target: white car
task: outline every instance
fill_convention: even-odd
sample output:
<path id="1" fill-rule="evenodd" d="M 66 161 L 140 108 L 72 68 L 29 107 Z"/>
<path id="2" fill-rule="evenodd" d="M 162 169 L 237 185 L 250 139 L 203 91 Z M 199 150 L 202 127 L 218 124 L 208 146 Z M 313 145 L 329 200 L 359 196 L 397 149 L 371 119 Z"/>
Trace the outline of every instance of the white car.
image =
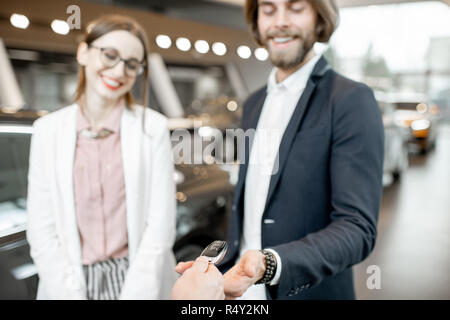
<path id="1" fill-rule="evenodd" d="M 408 154 L 408 143 L 407 145 L 408 134 L 407 130 L 403 127 L 397 124 L 395 120 L 395 107 L 391 104 L 377 97 L 378 104 L 382 112 L 385 135 L 385 152 L 384 157 L 383 180 L 383 186 L 389 185 L 398 180 L 409 165 Z"/>

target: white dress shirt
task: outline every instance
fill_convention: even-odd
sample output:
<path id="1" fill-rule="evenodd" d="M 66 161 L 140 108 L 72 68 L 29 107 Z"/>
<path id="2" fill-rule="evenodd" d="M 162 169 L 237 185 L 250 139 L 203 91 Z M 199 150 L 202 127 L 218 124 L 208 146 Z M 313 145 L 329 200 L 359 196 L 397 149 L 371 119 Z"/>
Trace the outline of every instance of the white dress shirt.
<path id="1" fill-rule="evenodd" d="M 265 206 L 270 182 L 272 175 L 277 173 L 279 166 L 278 152 L 283 135 L 315 65 L 321 56 L 317 54 L 305 65 L 280 83 L 276 81 L 277 68 L 274 68 L 268 78 L 267 95 L 259 119 L 250 155 L 245 184 L 244 211 L 244 224 L 240 252 L 240 257 L 246 251 L 252 249 L 261 249 L 261 221 Z M 240 299 L 266 300 L 265 285 L 254 285 L 248 289 Z M 275 250 L 271 250 L 277 260 L 277 272 L 270 285 L 278 285 L 282 267 L 282 262 Z M 263 223 L 274 223 L 275 221 L 267 219 Z"/>

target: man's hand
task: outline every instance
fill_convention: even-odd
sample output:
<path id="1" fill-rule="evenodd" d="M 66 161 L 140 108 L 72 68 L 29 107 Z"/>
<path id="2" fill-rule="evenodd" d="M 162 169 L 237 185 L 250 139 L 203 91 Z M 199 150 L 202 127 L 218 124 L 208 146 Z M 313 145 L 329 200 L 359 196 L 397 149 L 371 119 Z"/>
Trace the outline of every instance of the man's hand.
<path id="1" fill-rule="evenodd" d="M 264 254 L 257 250 L 248 250 L 243 255 L 237 264 L 224 274 L 225 284 L 225 299 L 234 299 L 243 295 L 246 290 L 264 276 L 266 267 Z"/>
<path id="2" fill-rule="evenodd" d="M 222 275 L 218 269 L 214 265 L 210 264 L 205 257 L 198 257 L 195 262 L 192 261 L 185 263 L 178 264 L 175 270 L 182 275 L 176 282 L 172 289 L 171 296 L 170 298 L 176 300 L 222 300 L 225 298 L 224 291 L 224 280 Z"/>

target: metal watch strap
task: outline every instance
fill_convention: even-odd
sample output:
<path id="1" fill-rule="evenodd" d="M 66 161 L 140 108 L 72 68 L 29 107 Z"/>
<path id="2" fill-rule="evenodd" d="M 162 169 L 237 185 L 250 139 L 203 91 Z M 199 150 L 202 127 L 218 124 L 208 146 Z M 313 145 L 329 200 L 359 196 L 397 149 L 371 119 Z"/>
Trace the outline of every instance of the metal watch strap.
<path id="1" fill-rule="evenodd" d="M 266 269 L 264 274 L 262 278 L 255 283 L 256 284 L 266 284 L 271 282 L 275 275 L 276 271 L 276 259 L 274 255 L 269 251 L 265 250 L 261 250 L 259 251 L 265 255 L 266 267 Z"/>

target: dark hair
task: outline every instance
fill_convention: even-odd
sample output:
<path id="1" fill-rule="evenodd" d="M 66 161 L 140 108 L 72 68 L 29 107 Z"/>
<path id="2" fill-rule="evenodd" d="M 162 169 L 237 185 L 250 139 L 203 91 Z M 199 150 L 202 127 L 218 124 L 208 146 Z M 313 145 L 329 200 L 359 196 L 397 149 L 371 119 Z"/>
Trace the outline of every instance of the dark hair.
<path id="1" fill-rule="evenodd" d="M 318 14 L 318 22 L 316 28 L 316 38 L 318 42 L 328 42 L 339 24 L 339 12 L 335 0 L 305 0 L 309 2 Z M 246 20 L 253 34 L 254 38 L 259 45 L 263 45 L 261 42 L 260 35 L 258 31 L 258 0 L 246 0 L 245 9 L 244 7 Z"/>
<path id="2" fill-rule="evenodd" d="M 144 50 L 144 61 L 146 66 L 148 66 L 148 45 L 146 33 L 142 27 L 133 19 L 129 17 L 121 15 L 105 15 L 91 22 L 87 26 L 82 42 L 84 42 L 89 46 L 93 41 L 106 34 L 113 31 L 120 30 L 128 31 L 137 37 L 142 43 Z M 75 101 L 79 101 L 83 95 L 85 91 L 86 84 L 85 67 L 80 65 L 78 76 L 78 84 L 75 95 Z M 148 97 L 148 67 L 145 67 L 143 73 L 142 79 L 143 91 L 143 99 L 142 103 L 146 108 Z M 132 108 L 134 101 L 131 92 L 127 92 L 124 96 L 127 108 Z"/>

